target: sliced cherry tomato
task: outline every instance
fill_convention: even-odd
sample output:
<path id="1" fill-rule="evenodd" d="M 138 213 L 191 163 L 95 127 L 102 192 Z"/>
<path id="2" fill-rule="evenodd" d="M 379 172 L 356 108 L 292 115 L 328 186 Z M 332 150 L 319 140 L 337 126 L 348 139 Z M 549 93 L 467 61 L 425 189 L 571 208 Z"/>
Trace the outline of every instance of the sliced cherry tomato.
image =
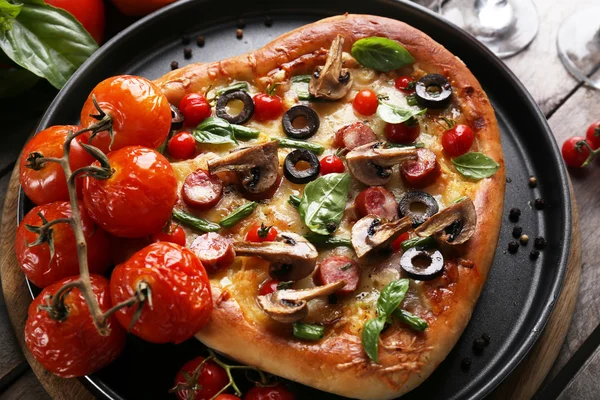
<path id="1" fill-rule="evenodd" d="M 169 139 L 167 147 L 168 147 L 169 154 L 175 158 L 183 160 L 191 158 L 194 156 L 196 149 L 196 142 L 194 138 L 190 133 L 186 132 L 180 132 Z"/>
<path id="2" fill-rule="evenodd" d="M 326 175 L 332 173 L 342 173 L 345 171 L 345 167 L 341 159 L 335 155 L 328 155 L 320 160 L 320 171 L 322 175 Z"/>
<path id="3" fill-rule="evenodd" d="M 472 145 L 474 140 L 474 136 L 472 130 L 468 125 L 459 124 L 445 131 L 442 137 L 442 146 L 447 154 L 452 157 L 457 157 L 468 152 Z"/>
<path id="4" fill-rule="evenodd" d="M 112 130 L 114 134 L 114 141 L 112 145 L 108 131 L 101 132 L 90 142 L 107 154 L 110 150 L 117 150 L 126 146 L 137 145 L 153 148 L 158 148 L 166 139 L 170 131 L 172 117 L 169 102 L 160 89 L 153 83 L 142 77 L 126 75 L 122 75 L 109 78 L 101 82 L 93 89 L 85 103 L 81 112 L 81 126 L 88 127 L 98 121 L 91 115 L 97 115 L 98 111 L 92 102 L 94 96 L 101 109 L 112 118 Z"/>
<path id="5" fill-rule="evenodd" d="M 253 97 L 255 107 L 254 112 L 254 118 L 259 121 L 267 121 L 277 119 L 283 112 L 283 103 L 281 97 L 275 95 L 271 95 L 264 93 L 259 93 Z"/>
<path id="6" fill-rule="evenodd" d="M 266 226 L 263 224 L 259 225 L 255 225 L 250 228 L 246 235 L 246 241 L 253 242 L 267 242 L 274 241 L 278 234 L 278 232 L 275 227 L 271 226 Z"/>
<path id="7" fill-rule="evenodd" d="M 600 148 L 600 120 L 591 124 L 588 128 L 586 134 L 587 141 L 588 141 L 594 150 Z"/>
<path id="8" fill-rule="evenodd" d="M 580 146 L 577 145 L 578 142 L 585 141 L 585 138 L 581 137 L 572 137 L 563 143 L 561 152 L 564 160 L 567 165 L 572 167 L 581 168 L 590 155 L 590 151 L 588 147 L 584 145 Z"/>
<path id="9" fill-rule="evenodd" d="M 211 106 L 203 95 L 196 93 L 189 93 L 182 98 L 180 102 L 179 109 L 184 117 L 184 122 L 186 126 L 195 127 L 203 121 L 211 116 L 212 113 Z"/>
<path id="10" fill-rule="evenodd" d="M 186 236 L 185 232 L 181 226 L 171 223 L 171 224 L 167 232 L 162 231 L 154 234 L 150 237 L 152 242 L 158 242 L 162 241 L 174 243 L 184 246 L 186 245 Z"/>
<path id="11" fill-rule="evenodd" d="M 368 89 L 364 89 L 357 93 L 353 101 L 353 106 L 354 110 L 360 114 L 367 116 L 373 115 L 377 110 L 378 104 L 379 102 L 377 94 L 372 90 Z"/>
<path id="12" fill-rule="evenodd" d="M 281 282 L 281 281 L 273 279 L 269 279 L 261 284 L 259 291 L 259 295 L 267 295 L 272 293 L 278 290 L 278 286 Z"/>
<path id="13" fill-rule="evenodd" d="M 435 154 L 431 150 L 420 148 L 417 151 L 418 160 L 413 160 L 405 161 L 401 166 L 401 173 L 404 180 L 410 187 L 421 188 L 430 185 L 440 175 L 441 171 Z"/>
<path id="14" fill-rule="evenodd" d="M 203 210 L 210 209 L 218 203 L 222 196 L 223 186 L 221 180 L 215 175 L 210 175 L 206 172 L 200 169 L 193 172 L 186 177 L 182 189 L 182 196 L 185 203 L 189 206 L 196 209 Z"/>
<path id="15" fill-rule="evenodd" d="M 49 243 L 29 247 L 27 243 L 33 243 L 38 239 L 39 235 L 27 229 L 25 225 L 42 226 L 43 222 L 38 214 L 41 213 L 47 221 L 51 221 L 62 218 L 70 218 L 72 215 L 70 202 L 55 202 L 35 207 L 26 214 L 18 228 L 16 234 L 15 249 L 18 262 L 28 279 L 38 287 L 43 288 L 63 278 L 79 274 L 79 264 L 77 256 L 77 246 L 73 230 L 69 224 L 62 223 L 51 226 L 55 255 L 51 258 Z M 98 228 L 88 215 L 84 208 L 80 207 L 82 227 L 87 244 L 88 267 L 91 273 L 103 274 L 110 267 L 109 240 L 105 232 Z"/>
<path id="16" fill-rule="evenodd" d="M 130 146 L 110 153 L 107 158 L 114 172 L 109 179 L 100 180 L 89 177 L 85 177 L 83 193 L 85 205 L 92 219 L 104 229 L 115 236 L 132 238 L 148 236 L 158 232 L 164 227 L 171 216 L 173 208 L 177 200 L 177 183 L 172 166 L 163 155 L 151 149 L 138 146 Z"/>
<path id="17" fill-rule="evenodd" d="M 357 263 L 353 260 L 344 256 L 331 256 L 321 262 L 315 275 L 315 279 L 319 285 L 324 285 L 331 284 L 342 280 L 346 280 L 346 285 L 337 291 L 336 293 L 342 295 L 350 294 L 356 290 L 358 286 L 361 271 Z"/>
<path id="18" fill-rule="evenodd" d="M 420 133 L 420 125 L 417 120 L 411 119 L 411 120 L 398 124 L 386 124 L 384 130 L 385 135 L 388 140 L 393 143 L 406 144 L 412 143 L 419 137 Z"/>
<path id="19" fill-rule="evenodd" d="M 390 221 L 394 220 L 398 217 L 398 213 L 397 209 L 398 205 L 394 195 L 383 187 L 378 186 L 365 189 L 358 194 L 354 202 L 355 209 L 358 217 L 361 218 L 368 215 L 375 215 Z"/>
<path id="20" fill-rule="evenodd" d="M 110 289 L 113 305 L 126 300 L 135 295 L 138 284 L 143 281 L 149 286 L 152 298 L 152 308 L 148 304 L 144 305 L 138 319 L 131 328 L 132 333 L 151 343 L 180 343 L 190 338 L 208 322 L 212 309 L 212 296 L 207 274 L 200 261 L 191 250 L 173 243 L 159 242 L 150 245 L 135 254 L 127 261 L 117 266 L 111 274 Z M 129 328 L 137 307 L 120 308 L 115 314 L 122 326 Z"/>
<path id="21" fill-rule="evenodd" d="M 61 377 L 66 378 L 88 375 L 108 365 L 119 356 L 125 345 L 126 333 L 113 316 L 109 317 L 107 326 L 109 331 L 107 336 L 102 335 L 97 331 L 84 298 L 79 289 L 75 288 L 65 295 L 64 301 L 67 311 L 67 318 L 61 321 L 51 318 L 48 311 L 39 308 L 47 305 L 47 297 L 53 295 L 64 285 L 77 279 L 79 277 L 69 277 L 53 284 L 44 289 L 30 304 L 25 329 L 24 340 L 33 357 L 47 370 Z M 109 287 L 109 283 L 106 278 L 98 275 L 90 275 L 92 291 L 101 310 L 105 313 L 111 306 Z"/>
<path id="22" fill-rule="evenodd" d="M 190 248 L 197 256 L 205 268 L 209 273 L 215 273 L 229 266 L 234 262 L 235 256 L 235 252 L 231 243 L 229 240 L 215 232 L 209 232 L 197 237 L 190 246 Z"/>
<path id="23" fill-rule="evenodd" d="M 243 399 L 246 400 L 295 400 L 296 398 L 295 394 L 286 389 L 282 384 L 278 384 L 278 385 L 270 387 L 261 387 L 257 386 L 252 388 L 244 395 Z"/>
<path id="24" fill-rule="evenodd" d="M 102 44 L 104 34 L 105 24 L 104 4 L 102 0 L 45 0 L 45 3 L 65 10 L 72 14 L 83 26 L 99 45 Z"/>
<path id="25" fill-rule="evenodd" d="M 182 400 L 210 400 L 225 386 L 230 382 L 226 370 L 212 361 L 204 362 L 205 357 L 198 357 L 186 363 L 180 370 L 175 377 L 175 393 L 178 398 Z M 222 398 L 226 395 L 220 395 L 216 398 Z"/>
<path id="26" fill-rule="evenodd" d="M 410 233 L 406 232 L 402 234 L 396 239 L 391 243 L 391 247 L 394 252 L 397 252 L 401 250 L 401 243 L 409 239 L 409 234 Z"/>
<path id="27" fill-rule="evenodd" d="M 413 77 L 409 76 L 401 76 L 397 78 L 396 78 L 394 82 L 394 84 L 397 89 L 402 91 L 406 93 L 410 93 L 415 91 L 415 80 Z"/>

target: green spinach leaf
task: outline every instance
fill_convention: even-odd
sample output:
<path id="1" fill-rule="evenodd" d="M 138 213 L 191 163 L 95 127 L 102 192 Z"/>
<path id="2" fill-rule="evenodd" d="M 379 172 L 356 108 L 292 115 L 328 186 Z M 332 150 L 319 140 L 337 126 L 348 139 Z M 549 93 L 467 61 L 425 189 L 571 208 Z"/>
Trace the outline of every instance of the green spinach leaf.
<path id="1" fill-rule="evenodd" d="M 353 45 L 351 51 L 353 57 L 363 66 L 374 69 L 378 71 L 387 72 L 397 69 L 414 62 L 414 59 L 408 51 L 396 41 L 387 38 L 379 37 L 370 37 L 358 40 Z"/>
<path id="2" fill-rule="evenodd" d="M 218 117 L 208 117 L 193 130 L 192 134 L 197 142 L 211 144 L 238 144 L 233 131 L 231 124 L 227 121 Z"/>
<path id="3" fill-rule="evenodd" d="M 477 180 L 490 177 L 500 168 L 500 164 L 491 158 L 480 152 L 469 152 L 452 160 L 452 162 L 455 166 L 458 172 L 465 177 Z"/>
<path id="4" fill-rule="evenodd" d="M 411 118 L 424 114 L 428 109 L 417 109 L 409 108 L 405 109 L 386 103 L 380 103 L 377 108 L 377 115 L 384 121 L 391 124 L 397 124 L 402 123 L 407 121 Z"/>
<path id="5" fill-rule="evenodd" d="M 345 209 L 350 181 L 350 177 L 348 173 L 334 173 L 328 174 L 308 183 L 305 187 L 304 192 L 299 205 L 299 214 L 306 225 L 312 232 L 323 235 L 329 235 L 333 232 L 327 230 L 327 225 L 333 223 L 337 227 L 343 215 Z"/>

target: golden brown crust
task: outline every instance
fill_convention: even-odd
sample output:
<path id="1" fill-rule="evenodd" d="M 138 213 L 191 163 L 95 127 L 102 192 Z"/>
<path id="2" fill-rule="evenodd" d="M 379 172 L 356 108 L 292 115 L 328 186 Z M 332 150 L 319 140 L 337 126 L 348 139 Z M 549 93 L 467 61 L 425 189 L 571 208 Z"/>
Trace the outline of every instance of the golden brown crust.
<path id="1" fill-rule="evenodd" d="M 485 281 L 494 256 L 500 228 L 505 184 L 504 162 L 496 119 L 488 99 L 478 82 L 462 62 L 425 34 L 399 21 L 367 15 L 346 15 L 326 19 L 294 30 L 255 52 L 215 63 L 191 65 L 169 73 L 156 81 L 172 103 L 177 104 L 183 95 L 190 92 L 203 92 L 216 81 L 233 79 L 265 84 L 261 79 L 268 79 L 285 71 L 286 75 L 309 70 L 316 64 L 323 62 L 326 50 L 336 35 L 341 34 L 345 39 L 345 52 L 358 39 L 371 36 L 382 36 L 398 41 L 412 54 L 421 69 L 430 73 L 441 73 L 451 81 L 463 114 L 475 131 L 480 150 L 500 163 L 501 169 L 490 178 L 480 181 L 474 201 L 478 216 L 477 231 L 460 253 L 475 264 L 471 267 L 458 266 L 450 282 L 452 295 L 445 297 L 430 286 L 432 297 L 439 296 L 437 311 L 429 320 L 429 328 L 422 334 L 407 334 L 403 329 L 389 329 L 382 337 L 380 348 L 380 365 L 370 362 L 363 351 L 359 336 L 337 332 L 316 343 L 298 341 L 267 331 L 245 319 L 235 299 L 223 300 L 218 289 L 214 294 L 216 303 L 211 322 L 196 336 L 204 343 L 242 362 L 319 389 L 355 398 L 386 399 L 396 397 L 414 388 L 426 379 L 453 347 L 468 322 Z"/>

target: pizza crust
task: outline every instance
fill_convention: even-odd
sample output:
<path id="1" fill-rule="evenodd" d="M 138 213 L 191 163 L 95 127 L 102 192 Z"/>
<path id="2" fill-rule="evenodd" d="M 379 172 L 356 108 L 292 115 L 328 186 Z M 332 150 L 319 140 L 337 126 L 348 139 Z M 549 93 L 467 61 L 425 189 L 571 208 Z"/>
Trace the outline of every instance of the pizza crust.
<path id="1" fill-rule="evenodd" d="M 254 52 L 214 63 L 194 64 L 171 72 L 155 81 L 173 104 L 177 104 L 184 95 L 191 92 L 205 92 L 211 85 L 232 80 L 247 80 L 264 87 L 275 80 L 284 80 L 295 74 L 310 72 L 315 66 L 323 63 L 332 40 L 340 33 L 345 39 L 344 51 L 350 51 L 352 43 L 363 37 L 381 36 L 396 40 L 410 52 L 421 70 L 444 75 L 450 80 L 462 111 L 477 137 L 480 150 L 497 161 L 502 166 L 492 177 L 479 182 L 474 201 L 478 216 L 476 234 L 463 246 L 462 257 L 475 262 L 472 268 L 459 266 L 452 288 L 452 296 L 438 299 L 442 309 L 423 334 L 411 333 L 393 326 L 384 333 L 380 342 L 380 365 L 372 363 L 362 349 L 359 336 L 343 332 L 333 332 L 317 343 L 296 340 L 269 330 L 258 324 L 246 320 L 237 302 L 233 299 L 225 300 L 220 289 L 213 289 L 215 305 L 211 322 L 195 336 L 208 346 L 241 362 L 318 389 L 352 398 L 371 399 L 388 399 L 398 397 L 422 383 L 444 359 L 455 344 L 467 324 L 484 284 L 495 253 L 500 229 L 505 185 L 505 172 L 499 132 L 494 112 L 481 86 L 462 61 L 424 33 L 400 21 L 368 15 L 345 15 L 325 19 L 292 31 Z"/>

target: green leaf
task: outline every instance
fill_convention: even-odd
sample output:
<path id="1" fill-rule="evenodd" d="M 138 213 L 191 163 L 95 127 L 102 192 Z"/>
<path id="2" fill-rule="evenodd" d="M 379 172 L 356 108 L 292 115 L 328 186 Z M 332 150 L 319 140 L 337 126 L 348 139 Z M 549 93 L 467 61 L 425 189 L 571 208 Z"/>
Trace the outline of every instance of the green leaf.
<path id="1" fill-rule="evenodd" d="M 304 192 L 299 207 L 299 213 L 306 226 L 313 232 L 323 235 L 328 235 L 332 232 L 326 229 L 328 224 L 334 223 L 336 227 L 339 226 L 346 204 L 348 191 L 350 183 L 350 177 L 348 173 L 333 173 L 328 174 L 308 183 L 305 187 Z"/>
<path id="2" fill-rule="evenodd" d="M 412 330 L 413 329 L 421 332 L 428 328 L 428 323 L 423 319 L 403 309 L 398 308 L 392 312 L 393 316 L 409 326 Z"/>
<path id="3" fill-rule="evenodd" d="M 288 202 L 291 205 L 296 208 L 298 208 L 300 204 L 301 200 L 298 196 L 292 195 L 290 195 Z"/>
<path id="4" fill-rule="evenodd" d="M 324 147 L 319 144 L 307 142 L 299 140 L 289 139 L 284 138 L 274 139 L 277 140 L 280 147 L 287 148 L 291 148 L 306 149 L 311 151 L 317 154 L 322 154 L 324 151 Z"/>
<path id="5" fill-rule="evenodd" d="M 69 13 L 64 10 L 47 5 L 40 0 L 22 0 L 23 5 L 17 17 L 12 20 L 12 28 L 7 31 L 0 30 L 0 47 L 14 62 L 38 76 L 45 78 L 56 88 L 62 88 L 67 81 L 77 69 L 98 47 L 96 42 L 76 19 Z"/>
<path id="6" fill-rule="evenodd" d="M 409 287 L 409 279 L 400 279 L 391 282 L 383 288 L 377 302 L 377 309 L 378 315 L 387 317 L 389 315 L 398 307 L 403 300 Z"/>
<path id="7" fill-rule="evenodd" d="M 314 245 L 318 247 L 326 248 L 345 247 L 352 247 L 351 240 L 350 238 L 338 237 L 325 236 L 318 234 L 311 233 L 303 236 Z"/>
<path id="8" fill-rule="evenodd" d="M 220 224 L 222 227 L 229 228 L 235 225 L 240 221 L 250 215 L 255 210 L 259 203 L 253 202 L 248 202 L 237 208 L 228 215 L 221 220 Z"/>
<path id="9" fill-rule="evenodd" d="M 424 114 L 428 109 L 419 109 L 409 108 L 405 109 L 386 103 L 380 103 L 377 108 L 377 115 L 385 122 L 392 124 L 397 124 L 405 122 L 414 117 Z"/>
<path id="10" fill-rule="evenodd" d="M 215 232 L 220 230 L 221 226 L 201 218 L 195 216 L 178 209 L 173 209 L 172 214 L 174 219 L 180 222 L 185 225 L 203 232 Z"/>
<path id="11" fill-rule="evenodd" d="M 0 0 L 0 31 L 4 32 L 10 30 L 12 27 L 12 21 L 17 17 L 20 12 L 23 5 L 21 4 L 12 4 L 5 0 Z"/>
<path id="12" fill-rule="evenodd" d="M 379 316 L 379 317 L 369 320 L 365 323 L 361 336 L 361 342 L 364 349 L 370 359 L 376 363 L 378 363 L 378 345 L 379 337 L 385 325 L 386 320 L 386 316 Z"/>
<path id="13" fill-rule="evenodd" d="M 492 176 L 501 166 L 496 161 L 482 153 L 478 152 L 470 152 L 451 160 L 460 174 L 468 178 L 478 180 Z"/>
<path id="14" fill-rule="evenodd" d="M 219 117 L 208 117 L 193 130 L 192 135 L 198 143 L 213 144 L 238 144 L 234 134 L 233 128 L 229 122 Z"/>
<path id="15" fill-rule="evenodd" d="M 296 337 L 307 340 L 315 341 L 321 339 L 324 335 L 325 328 L 323 326 L 306 324 L 299 322 L 293 322 L 293 335 Z"/>
<path id="16" fill-rule="evenodd" d="M 433 237 L 427 236 L 429 237 L 417 237 L 403 241 L 401 244 L 401 247 L 404 252 L 413 247 L 432 247 L 436 245 L 437 241 Z"/>
<path id="17" fill-rule="evenodd" d="M 414 62 L 414 59 L 408 51 L 396 41 L 387 38 L 379 37 L 371 37 L 358 40 L 353 44 L 351 52 L 353 57 L 362 65 L 368 68 L 374 69 L 378 71 L 386 72 L 397 69 Z"/>

